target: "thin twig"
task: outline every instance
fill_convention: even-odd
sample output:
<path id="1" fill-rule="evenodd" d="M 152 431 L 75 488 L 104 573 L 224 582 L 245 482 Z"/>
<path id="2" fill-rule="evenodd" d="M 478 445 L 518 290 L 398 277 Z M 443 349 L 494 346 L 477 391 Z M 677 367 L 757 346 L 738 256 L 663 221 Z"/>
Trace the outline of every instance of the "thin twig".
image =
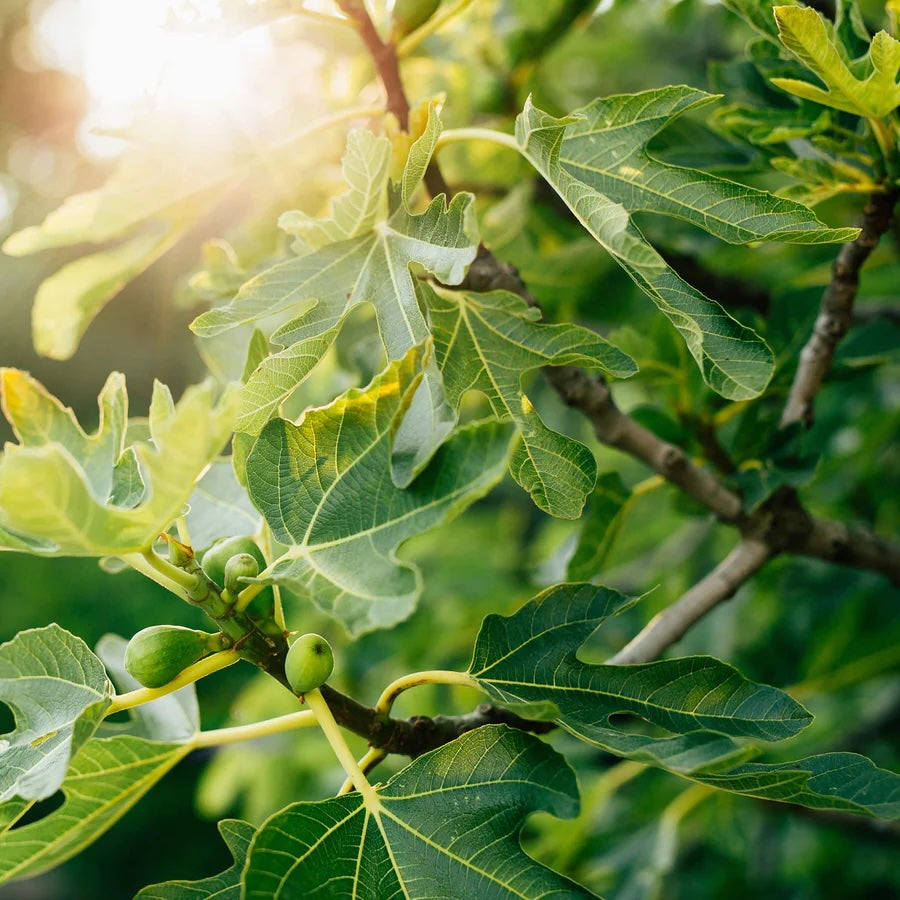
<path id="1" fill-rule="evenodd" d="M 853 315 L 853 306 L 857 292 L 860 270 L 884 233 L 889 230 L 893 213 L 900 191 L 896 190 L 873 194 L 865 206 L 860 235 L 855 240 L 842 245 L 832 268 L 832 277 L 824 293 L 812 334 L 801 352 L 798 366 L 781 419 L 782 428 L 799 420 L 808 427 L 812 425 L 814 414 L 814 400 L 830 368 L 835 349 L 850 327 Z"/>
<path id="2" fill-rule="evenodd" d="M 400 75 L 399 62 L 396 45 L 390 41 L 382 40 L 362 0 L 337 0 L 339 7 L 355 24 L 372 60 L 386 93 L 388 112 L 393 113 L 402 129 L 408 129 L 410 108 Z M 427 187 L 432 196 L 443 194 L 449 198 L 451 192 L 436 165 L 430 164 L 426 171 L 424 179 Z"/>
<path id="3" fill-rule="evenodd" d="M 621 650 L 607 661 L 612 664 L 631 664 L 647 662 L 658 658 L 664 650 L 681 638 L 689 628 L 722 602 L 728 599 L 763 566 L 772 555 L 772 550 L 762 542 L 745 539 L 740 542 L 725 559 L 676 601 L 656 616 Z"/>

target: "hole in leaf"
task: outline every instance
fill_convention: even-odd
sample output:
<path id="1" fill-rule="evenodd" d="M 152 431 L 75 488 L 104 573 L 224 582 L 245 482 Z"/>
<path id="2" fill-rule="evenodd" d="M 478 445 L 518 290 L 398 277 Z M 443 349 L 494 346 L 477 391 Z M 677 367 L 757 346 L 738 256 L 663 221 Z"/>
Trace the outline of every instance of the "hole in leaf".
<path id="1" fill-rule="evenodd" d="M 0 735 L 5 735 L 11 732 L 15 729 L 16 722 L 14 714 L 11 708 L 5 703 L 0 700 Z"/>
<path id="2" fill-rule="evenodd" d="M 46 817 L 62 806 L 65 801 L 65 796 L 61 790 L 57 790 L 54 794 L 47 798 L 33 804 L 24 814 L 20 819 L 13 824 L 12 830 L 34 823 Z"/>
<path id="3" fill-rule="evenodd" d="M 631 712 L 618 712 L 610 715 L 608 719 L 610 726 L 623 733 L 658 738 L 672 737 L 674 733 L 667 730 Z"/>

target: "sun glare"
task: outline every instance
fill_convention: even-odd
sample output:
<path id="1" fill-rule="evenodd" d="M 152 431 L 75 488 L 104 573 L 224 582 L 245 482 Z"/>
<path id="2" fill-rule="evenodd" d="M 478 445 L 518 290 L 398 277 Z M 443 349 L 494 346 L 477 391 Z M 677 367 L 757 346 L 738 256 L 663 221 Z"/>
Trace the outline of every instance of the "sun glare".
<path id="1" fill-rule="evenodd" d="M 234 35 L 216 28 L 217 0 L 196 0 L 190 3 L 161 0 L 49 0 L 39 14 L 35 27 L 38 56 L 50 63 L 78 74 L 84 81 L 91 103 L 84 129 L 86 150 L 103 154 L 104 142 L 90 136 L 91 129 L 114 129 L 126 126 L 140 113 L 149 113 L 205 122 L 225 121 L 251 128 L 257 108 L 259 75 L 271 61 L 273 50 L 267 30 L 259 27 Z"/>

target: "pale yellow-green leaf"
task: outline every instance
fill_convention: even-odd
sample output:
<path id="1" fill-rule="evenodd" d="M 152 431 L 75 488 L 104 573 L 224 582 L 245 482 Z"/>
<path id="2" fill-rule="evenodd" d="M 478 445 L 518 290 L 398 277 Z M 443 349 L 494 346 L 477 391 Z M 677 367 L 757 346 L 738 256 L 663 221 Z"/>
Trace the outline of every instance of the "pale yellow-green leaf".
<path id="1" fill-rule="evenodd" d="M 32 314 L 32 329 L 35 350 L 41 355 L 58 360 L 69 359 L 75 352 L 84 333 L 97 314 L 129 282 L 148 267 L 180 239 L 184 229 L 164 223 L 153 225 L 133 238 L 111 249 L 86 256 L 66 265 L 41 283 L 36 294 Z"/>
<path id="2" fill-rule="evenodd" d="M 134 465 L 121 466 L 125 385 L 114 379 L 101 396 L 101 408 L 116 410 L 115 423 L 108 417 L 94 436 L 84 436 L 73 417 L 24 373 L 4 369 L 2 381 L 3 404 L 19 431 L 21 444 L 7 444 L 0 459 L 0 528 L 41 543 L 46 549 L 35 551 L 59 555 L 106 556 L 143 550 L 179 515 L 200 476 L 230 435 L 237 412 L 237 391 L 230 388 L 217 403 L 215 387 L 209 382 L 189 388 L 176 406 L 166 388 L 156 384 L 150 412 L 150 440 L 137 441 L 129 448 L 145 489 L 138 503 L 127 508 L 115 505 L 117 473 L 133 485 L 125 493 L 134 504 Z M 23 430 L 28 405 L 41 409 L 47 425 L 41 430 Z"/>
<path id="3" fill-rule="evenodd" d="M 878 118 L 888 115 L 900 105 L 900 85 L 897 80 L 900 69 L 900 42 L 884 31 L 877 32 L 862 63 L 868 73 L 865 78 L 858 78 L 852 70 L 832 30 L 821 15 L 811 7 L 777 6 L 774 13 L 782 43 L 825 84 L 826 89 L 795 79 L 774 77 L 771 82 L 791 94 L 864 117 Z"/>

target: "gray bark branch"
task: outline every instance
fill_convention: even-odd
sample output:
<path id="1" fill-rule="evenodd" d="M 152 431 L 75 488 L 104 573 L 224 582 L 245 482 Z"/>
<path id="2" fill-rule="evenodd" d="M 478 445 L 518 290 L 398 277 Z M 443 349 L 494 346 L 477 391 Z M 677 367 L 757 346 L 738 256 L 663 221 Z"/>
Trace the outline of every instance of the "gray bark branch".
<path id="1" fill-rule="evenodd" d="M 871 196 L 864 210 L 861 233 L 856 239 L 843 245 L 832 267 L 832 277 L 824 293 L 812 334 L 801 352 L 798 366 L 781 419 L 782 427 L 801 420 L 808 428 L 813 423 L 815 398 L 830 368 L 836 347 L 849 329 L 853 318 L 853 306 L 858 288 L 860 270 L 882 236 L 890 227 L 894 208 L 900 192 L 894 190 Z"/>

